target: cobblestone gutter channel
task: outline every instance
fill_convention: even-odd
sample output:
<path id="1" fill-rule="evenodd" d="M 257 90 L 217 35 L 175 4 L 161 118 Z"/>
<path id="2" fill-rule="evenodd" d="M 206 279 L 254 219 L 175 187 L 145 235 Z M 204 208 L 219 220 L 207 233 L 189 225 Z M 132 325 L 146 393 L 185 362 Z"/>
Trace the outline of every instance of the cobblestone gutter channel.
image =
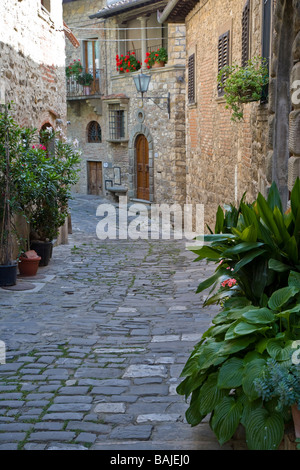
<path id="1" fill-rule="evenodd" d="M 39 269 L 34 291 L 13 292 L 0 289 L 0 338 L 6 345 L 6 363 L 0 365 L 0 450 L 48 450 L 52 449 L 131 450 L 207 450 L 220 448 L 206 421 L 193 429 L 185 421 L 186 402 L 176 392 L 183 366 L 193 347 L 207 328 L 215 311 L 201 308 L 201 298 L 194 293 L 200 281 L 209 275 L 209 266 L 192 263 L 194 255 L 186 251 L 183 241 L 141 240 L 98 240 L 95 235 L 97 199 L 77 196 L 72 203 L 73 232 L 68 245 L 55 247 L 53 258 L 48 266 Z M 228 444 L 221 449 L 232 449 L 234 445 Z"/>

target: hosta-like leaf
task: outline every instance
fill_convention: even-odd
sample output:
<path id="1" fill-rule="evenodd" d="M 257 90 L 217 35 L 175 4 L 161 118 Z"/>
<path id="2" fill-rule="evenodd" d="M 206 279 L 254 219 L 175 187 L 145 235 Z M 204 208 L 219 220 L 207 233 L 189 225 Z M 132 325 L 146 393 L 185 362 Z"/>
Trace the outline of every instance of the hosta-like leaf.
<path id="1" fill-rule="evenodd" d="M 219 354 L 224 355 L 230 355 L 247 348 L 251 343 L 255 341 L 255 337 L 254 335 L 251 337 L 238 337 L 234 339 L 224 342 L 224 344 L 222 348 L 219 352 Z"/>
<path id="2" fill-rule="evenodd" d="M 242 403 L 236 400 L 232 397 L 224 397 L 220 403 L 215 408 L 211 422 L 212 429 L 214 432 L 221 446 L 226 442 L 231 439 L 239 424 L 241 417 L 243 409 Z"/>
<path id="3" fill-rule="evenodd" d="M 199 394 L 199 410 L 202 415 L 206 415 L 212 411 L 227 393 L 227 391 L 219 389 L 217 385 L 218 379 L 218 373 L 212 373 L 208 378 L 201 388 Z"/>
<path id="4" fill-rule="evenodd" d="M 243 314 L 243 316 L 247 321 L 248 323 L 259 324 L 269 324 L 275 321 L 276 318 L 274 314 L 267 308 L 262 308 L 260 309 L 250 310 L 247 312 Z"/>
<path id="5" fill-rule="evenodd" d="M 243 335 L 247 335 L 256 332 L 263 332 L 270 328 L 268 327 L 263 327 L 260 325 L 255 325 L 254 323 L 252 324 L 245 322 L 241 321 L 234 329 L 234 333 L 239 336 Z"/>
<path id="6" fill-rule="evenodd" d="M 197 391 L 193 393 L 192 399 L 189 407 L 186 412 L 186 418 L 188 423 L 193 427 L 197 425 L 204 419 L 205 415 L 202 415 L 199 408 L 199 401 L 200 397 L 198 391 Z"/>
<path id="7" fill-rule="evenodd" d="M 218 383 L 218 387 L 222 389 L 232 389 L 241 386 L 243 377 L 244 364 L 243 359 L 238 358 L 234 357 L 225 362 L 221 367 L 219 371 Z"/>
<path id="8" fill-rule="evenodd" d="M 292 355 L 294 351 L 293 346 L 292 348 L 293 341 L 289 341 L 285 344 L 283 344 L 281 340 L 275 338 L 269 340 L 267 346 L 267 350 L 271 357 L 277 360 L 278 361 L 285 361 L 291 359 Z"/>
<path id="9" fill-rule="evenodd" d="M 293 286 L 289 286 L 276 290 L 271 296 L 268 303 L 269 308 L 272 310 L 278 311 L 282 307 L 291 299 L 292 299 L 295 294 L 299 292 L 300 288 L 297 288 Z"/>
<path id="10" fill-rule="evenodd" d="M 250 450 L 276 450 L 278 447 L 283 437 L 284 431 L 284 421 L 281 414 L 275 412 L 269 413 L 267 409 L 263 408 L 257 408 L 252 411 L 245 423 L 247 445 Z"/>
<path id="11" fill-rule="evenodd" d="M 255 388 L 254 383 L 255 379 L 259 378 L 263 373 L 264 367 L 267 362 L 263 359 L 256 359 L 252 361 L 245 364 L 244 373 L 244 377 L 242 383 L 243 390 L 246 395 L 250 401 L 256 400 L 258 398 L 258 394 Z"/>
<path id="12" fill-rule="evenodd" d="M 295 271 L 291 271 L 289 275 L 288 281 L 288 285 L 291 287 L 294 287 L 300 289 L 300 273 Z"/>

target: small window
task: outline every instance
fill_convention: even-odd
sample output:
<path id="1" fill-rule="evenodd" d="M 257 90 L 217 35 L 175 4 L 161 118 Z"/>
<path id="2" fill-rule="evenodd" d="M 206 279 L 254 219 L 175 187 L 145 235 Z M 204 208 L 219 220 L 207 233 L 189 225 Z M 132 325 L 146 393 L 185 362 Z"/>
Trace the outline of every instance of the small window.
<path id="1" fill-rule="evenodd" d="M 98 122 L 94 121 L 92 121 L 88 124 L 87 131 L 87 141 L 90 143 L 98 143 L 102 142 L 102 137 L 101 128 Z"/>
<path id="2" fill-rule="evenodd" d="M 230 31 L 227 31 L 227 32 L 223 34 L 219 37 L 218 46 L 218 72 L 220 72 L 222 68 L 229 65 L 229 51 L 230 43 L 229 45 L 230 37 Z M 223 96 L 224 92 L 224 87 L 219 85 L 218 86 L 218 96 Z M 225 77 L 223 77 L 223 86 L 225 81 Z"/>
<path id="3" fill-rule="evenodd" d="M 125 111 L 121 109 L 119 104 L 113 104 L 109 105 L 109 131 L 110 139 L 113 140 L 119 140 L 125 138 Z"/>
<path id="4" fill-rule="evenodd" d="M 195 55 L 194 53 L 188 57 L 188 101 L 190 104 L 195 103 Z"/>
<path id="5" fill-rule="evenodd" d="M 242 21 L 242 62 L 241 60 L 242 68 L 246 66 L 249 59 L 250 33 L 250 0 L 247 0 L 243 10 Z"/>

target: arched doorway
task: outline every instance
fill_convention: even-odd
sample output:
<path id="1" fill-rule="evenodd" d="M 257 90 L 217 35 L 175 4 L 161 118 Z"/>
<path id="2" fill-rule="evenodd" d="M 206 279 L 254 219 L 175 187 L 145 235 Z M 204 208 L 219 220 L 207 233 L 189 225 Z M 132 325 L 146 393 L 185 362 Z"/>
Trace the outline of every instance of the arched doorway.
<path id="1" fill-rule="evenodd" d="M 149 146 L 147 138 L 142 134 L 137 136 L 135 143 L 136 157 L 136 178 L 137 198 L 144 200 L 150 200 L 149 170 Z"/>

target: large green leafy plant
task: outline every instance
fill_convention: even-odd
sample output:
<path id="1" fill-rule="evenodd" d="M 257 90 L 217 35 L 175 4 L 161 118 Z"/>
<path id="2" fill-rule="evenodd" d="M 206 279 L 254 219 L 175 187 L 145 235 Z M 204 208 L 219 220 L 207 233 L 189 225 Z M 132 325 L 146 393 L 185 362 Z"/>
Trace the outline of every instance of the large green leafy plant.
<path id="1" fill-rule="evenodd" d="M 289 406 L 278 407 L 278 397 L 264 399 L 255 385 L 258 379 L 264 375 L 268 367 L 268 360 L 273 359 L 286 368 L 290 368 L 295 342 L 300 336 L 300 264 L 299 253 L 300 231 L 300 182 L 298 178 L 291 194 L 291 209 L 284 213 L 276 185 L 272 184 L 267 201 L 260 193 L 254 204 L 247 204 L 242 200 L 238 209 L 231 206 L 226 208 L 225 215 L 220 206 L 217 212 L 215 231 L 203 237 L 205 244 L 202 248 L 194 250 L 197 256 L 196 262 L 204 259 L 217 263 L 215 273 L 199 285 L 197 292 L 209 292 L 205 304 L 221 303 L 222 308 L 212 321 L 212 325 L 203 335 L 200 342 L 196 345 L 182 372 L 184 379 L 177 389 L 178 393 L 191 398 L 186 415 L 187 421 L 194 427 L 210 414 L 210 424 L 221 445 L 231 439 L 240 424 L 245 428 L 248 449 L 270 450 L 278 448 L 284 433 L 285 423 L 292 418 Z M 230 278 L 235 280 L 229 288 L 227 282 Z M 225 287 L 220 290 L 221 282 Z"/>
<path id="2" fill-rule="evenodd" d="M 59 139 L 58 133 L 50 129 L 40 134 L 36 143 L 36 134 L 27 132 L 23 151 L 19 158 L 14 162 L 13 173 L 13 182 L 18 194 L 18 200 L 20 209 L 30 225 L 31 233 L 34 233 L 34 238 L 43 241 L 51 241 L 56 237 L 68 214 L 68 202 L 71 197 L 71 189 L 78 179 L 78 170 L 79 154 L 72 144 Z M 29 236 L 27 248 L 29 248 L 30 238 Z"/>

